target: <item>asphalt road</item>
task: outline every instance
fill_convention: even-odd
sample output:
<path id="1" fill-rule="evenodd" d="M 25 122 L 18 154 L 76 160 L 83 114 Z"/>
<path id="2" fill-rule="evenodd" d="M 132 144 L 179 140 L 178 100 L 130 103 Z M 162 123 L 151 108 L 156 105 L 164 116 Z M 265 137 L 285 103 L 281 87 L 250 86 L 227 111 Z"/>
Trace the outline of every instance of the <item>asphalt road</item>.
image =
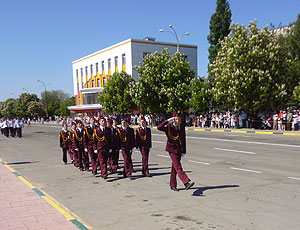
<path id="1" fill-rule="evenodd" d="M 166 138 L 163 133 L 153 129 L 153 147 L 150 153 L 150 172 L 154 177 L 146 178 L 141 176 L 141 154 L 134 150 L 133 158 L 135 171 L 133 180 L 114 174 L 106 181 L 98 176 L 94 176 L 89 172 L 81 172 L 70 164 L 64 165 L 62 161 L 62 153 L 59 147 L 58 138 L 60 127 L 48 125 L 38 126 L 25 127 L 23 139 L 0 137 L 0 157 L 8 163 L 33 184 L 49 194 L 95 229 L 137 229 L 150 230 L 211 229 L 273 229 L 298 229 L 300 224 L 300 146 L 299 137 L 295 136 L 231 133 L 187 131 L 187 154 L 182 161 L 183 167 L 195 184 L 191 190 L 185 191 L 181 182 L 178 177 L 178 187 L 183 189 L 179 192 L 170 191 L 169 182 L 171 163 L 168 154 L 164 151 Z"/>

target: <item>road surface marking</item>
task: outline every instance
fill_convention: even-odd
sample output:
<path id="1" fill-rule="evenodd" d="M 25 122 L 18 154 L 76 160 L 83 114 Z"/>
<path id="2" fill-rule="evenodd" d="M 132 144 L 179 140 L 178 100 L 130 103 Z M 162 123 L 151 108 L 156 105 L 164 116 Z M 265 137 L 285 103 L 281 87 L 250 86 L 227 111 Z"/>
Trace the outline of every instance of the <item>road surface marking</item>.
<path id="1" fill-rule="evenodd" d="M 300 180 L 300 178 L 292 177 L 288 177 L 289 179 Z"/>
<path id="2" fill-rule="evenodd" d="M 186 138 L 191 139 L 208 140 L 215 141 L 213 140 L 220 141 L 228 142 L 245 143 L 250 144 L 267 145 L 274 146 L 291 147 L 300 148 L 300 145 L 296 145 L 282 144 L 275 143 L 257 142 L 250 141 L 234 140 L 225 139 L 215 138 L 198 137 L 190 136 L 186 136 Z M 166 135 L 156 134 L 151 134 L 154 136 L 164 136 Z"/>
<path id="3" fill-rule="evenodd" d="M 257 171 L 246 169 L 232 167 L 230 167 L 230 169 L 242 171 L 250 172 L 259 174 L 263 172 Z"/>
<path id="4" fill-rule="evenodd" d="M 190 162 L 197 163 L 205 165 L 210 165 L 210 163 L 202 162 L 190 160 L 187 160 Z"/>
<path id="5" fill-rule="evenodd" d="M 156 156 L 162 157 L 169 158 L 169 156 L 163 155 L 158 155 Z"/>
<path id="6" fill-rule="evenodd" d="M 251 152 L 237 150 L 227 149 L 217 148 L 213 148 L 216 150 L 226 151 L 233 152 L 243 153 L 250 154 L 255 154 L 257 153 Z"/>

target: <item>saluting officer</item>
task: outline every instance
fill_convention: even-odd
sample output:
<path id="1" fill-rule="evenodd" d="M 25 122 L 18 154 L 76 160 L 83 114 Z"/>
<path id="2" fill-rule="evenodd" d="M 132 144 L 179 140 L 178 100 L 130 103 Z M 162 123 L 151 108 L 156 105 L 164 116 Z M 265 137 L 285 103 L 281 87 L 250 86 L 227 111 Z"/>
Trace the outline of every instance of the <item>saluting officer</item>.
<path id="1" fill-rule="evenodd" d="M 123 118 L 122 121 L 122 125 L 119 129 L 118 127 L 117 129 L 121 151 L 122 151 L 122 155 L 124 160 L 124 167 L 123 176 L 126 177 L 131 177 L 133 171 L 132 154 L 132 150 L 135 146 L 135 142 L 134 131 L 130 126 L 129 128 L 129 121 L 127 118 Z"/>
<path id="2" fill-rule="evenodd" d="M 136 129 L 136 147 L 139 151 L 140 150 L 142 157 L 142 163 L 143 165 L 142 170 L 142 174 L 148 177 L 150 177 L 150 175 L 148 165 L 149 154 L 150 150 L 152 147 L 151 133 L 151 129 L 147 127 L 146 126 L 146 122 L 143 116 L 140 119 L 140 127 Z"/>
<path id="3" fill-rule="evenodd" d="M 63 122 L 62 126 L 63 126 L 62 130 L 60 132 L 60 136 L 59 134 L 60 140 L 60 147 L 62 148 L 63 154 L 63 161 L 66 166 L 67 164 L 67 151 L 69 151 L 69 133 L 67 129 L 67 123 Z"/>
<path id="4" fill-rule="evenodd" d="M 181 122 L 181 118 L 178 113 L 174 113 L 172 118 L 170 118 L 157 126 L 158 130 L 165 132 L 167 139 L 166 150 L 169 154 L 172 161 L 172 169 L 170 179 L 170 186 L 171 190 L 175 191 L 179 191 L 177 188 L 177 183 L 176 176 L 177 174 L 185 186 L 186 191 L 194 185 L 184 171 L 181 164 L 181 157 L 186 154 L 186 142 L 185 123 Z"/>
<path id="5" fill-rule="evenodd" d="M 84 133 L 84 137 L 85 153 L 88 153 L 91 160 L 92 170 L 92 174 L 95 175 L 97 174 L 97 154 L 94 153 L 93 145 L 94 143 L 94 137 L 95 121 L 94 117 L 90 117 L 89 122 L 90 123 L 89 125 L 85 127 Z M 89 166 L 90 165 L 86 166 L 89 167 Z"/>
<path id="6" fill-rule="evenodd" d="M 104 117 L 100 117 L 99 121 L 100 125 L 100 126 L 95 128 L 94 131 L 94 153 L 99 155 L 98 156 L 98 157 L 101 169 L 101 175 L 103 179 L 107 179 L 108 172 L 107 171 L 107 167 L 108 153 L 112 151 L 111 148 L 111 132 L 106 126 L 106 120 Z"/>
<path id="7" fill-rule="evenodd" d="M 84 151 L 83 130 L 83 125 L 81 120 L 77 120 L 77 127 L 74 131 L 73 136 L 73 147 L 77 156 L 78 162 L 78 166 L 81 172 L 82 170 L 83 172 L 83 163 L 82 163 Z"/>

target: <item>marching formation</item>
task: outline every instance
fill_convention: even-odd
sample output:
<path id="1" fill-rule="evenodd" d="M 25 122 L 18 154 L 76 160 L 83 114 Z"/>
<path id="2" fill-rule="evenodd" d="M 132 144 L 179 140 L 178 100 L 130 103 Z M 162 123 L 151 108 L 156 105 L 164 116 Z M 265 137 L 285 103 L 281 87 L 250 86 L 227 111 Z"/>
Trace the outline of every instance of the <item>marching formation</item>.
<path id="1" fill-rule="evenodd" d="M 6 136 L 7 137 L 11 136 L 12 137 L 16 137 L 16 136 L 20 138 L 22 137 L 22 132 L 23 122 L 21 119 L 17 118 L 13 119 L 2 119 L 0 120 L 1 134 Z"/>
<path id="2" fill-rule="evenodd" d="M 129 120 L 123 117 L 120 128 L 115 119 L 107 119 L 100 117 L 97 119 L 90 117 L 88 125 L 84 126 L 81 120 L 77 120 L 71 123 L 72 128 L 69 132 L 67 123 L 63 123 L 63 126 L 59 136 L 60 144 L 63 154 L 63 162 L 67 165 L 67 154 L 68 154 L 74 166 L 79 168 L 80 171 L 90 171 L 90 164 L 92 168 L 91 172 L 94 176 L 101 170 L 101 177 L 106 180 L 109 174 L 117 173 L 117 170 L 121 168 L 119 165 L 119 153 L 121 153 L 124 161 L 123 172 L 123 177 L 134 179 L 132 176 L 133 172 L 132 152 L 135 147 L 140 152 L 142 157 L 142 174 L 146 177 L 151 177 L 148 164 L 150 151 L 152 147 L 151 130 L 148 126 L 144 117 L 140 118 L 140 126 L 135 130 L 129 126 Z M 194 185 L 183 170 L 180 162 L 181 158 L 186 152 L 185 127 L 179 115 L 175 113 L 173 117 L 163 122 L 158 126 L 158 130 L 165 132 L 168 139 L 166 149 L 169 153 L 172 161 L 172 168 L 170 180 L 170 189 L 178 192 L 176 178 L 177 173 L 183 183 L 186 190 L 190 188 Z"/>

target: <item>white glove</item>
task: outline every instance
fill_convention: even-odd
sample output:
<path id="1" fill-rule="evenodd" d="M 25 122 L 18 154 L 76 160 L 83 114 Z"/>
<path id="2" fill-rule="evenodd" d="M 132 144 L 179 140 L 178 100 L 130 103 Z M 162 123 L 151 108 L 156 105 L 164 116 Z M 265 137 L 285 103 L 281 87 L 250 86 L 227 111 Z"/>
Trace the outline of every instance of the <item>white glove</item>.
<path id="1" fill-rule="evenodd" d="M 97 150 L 93 150 L 95 151 L 93 152 L 97 154 L 99 152 Z"/>
<path id="2" fill-rule="evenodd" d="M 186 154 L 187 153 L 182 153 L 181 155 L 183 158 Z"/>
<path id="3" fill-rule="evenodd" d="M 75 148 L 75 151 L 79 151 L 79 149 L 77 148 Z"/>
<path id="4" fill-rule="evenodd" d="M 83 149 L 86 151 L 84 152 L 88 152 L 87 148 Z"/>
<path id="5" fill-rule="evenodd" d="M 113 152 L 112 151 L 112 149 L 109 149 L 109 153 Z"/>
<path id="6" fill-rule="evenodd" d="M 130 150 L 130 154 L 132 154 L 132 150 Z"/>
<path id="7" fill-rule="evenodd" d="M 168 119 L 169 124 L 172 124 L 174 121 L 174 117 L 172 117 Z"/>

